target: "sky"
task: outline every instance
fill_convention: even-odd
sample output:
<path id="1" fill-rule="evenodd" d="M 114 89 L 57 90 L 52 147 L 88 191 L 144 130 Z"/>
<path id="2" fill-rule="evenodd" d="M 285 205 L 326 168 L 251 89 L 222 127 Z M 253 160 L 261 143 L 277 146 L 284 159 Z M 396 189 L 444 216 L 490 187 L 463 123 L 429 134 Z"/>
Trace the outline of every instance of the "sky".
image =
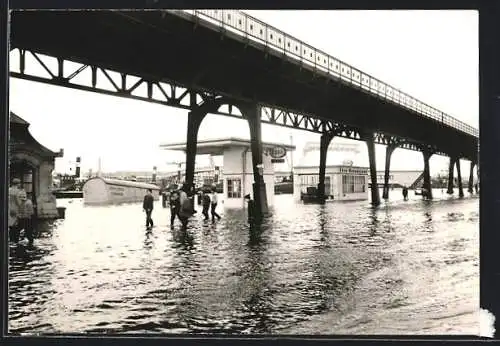
<path id="1" fill-rule="evenodd" d="M 286 10 L 260 11 L 252 10 L 245 12 L 385 82 L 456 118 L 477 128 L 479 121 L 478 50 L 478 11 L 376 11 Z M 30 131 L 39 142 L 55 151 L 64 148 L 65 157 L 56 159 L 55 171 L 68 174 L 77 156 L 82 156 L 82 171 L 97 170 L 99 157 L 103 171 L 151 171 L 154 165 L 161 171 L 172 171 L 177 168 L 168 162 L 183 161 L 183 154 L 158 149 L 161 143 L 186 141 L 187 111 L 146 102 L 81 91 L 10 78 L 10 109 L 30 123 Z M 200 127 L 199 139 L 230 137 L 249 138 L 248 124 L 243 120 L 208 114 Z M 319 141 L 319 135 L 303 131 L 262 124 L 262 137 L 263 141 L 290 143 L 291 139 L 297 147 L 293 160 L 296 165 L 307 160 L 301 154 L 306 142 Z M 397 148 L 392 157 L 391 169 L 423 170 L 423 160 L 421 153 Z M 431 175 L 447 170 L 448 158 L 434 155 L 431 159 Z M 368 166 L 367 146 L 358 141 L 360 151 L 355 160 L 356 164 Z M 376 145 L 377 170 L 384 170 L 385 146 Z M 11 55 L 11 72 L 18 68 L 15 50 Z M 462 176 L 468 176 L 468 161 L 462 161 Z M 332 144 L 352 141 L 335 137 Z M 328 164 L 337 163 L 333 154 L 329 154 Z M 208 163 L 206 158 L 200 157 L 197 162 Z M 27 63 L 28 72 L 32 65 Z"/>

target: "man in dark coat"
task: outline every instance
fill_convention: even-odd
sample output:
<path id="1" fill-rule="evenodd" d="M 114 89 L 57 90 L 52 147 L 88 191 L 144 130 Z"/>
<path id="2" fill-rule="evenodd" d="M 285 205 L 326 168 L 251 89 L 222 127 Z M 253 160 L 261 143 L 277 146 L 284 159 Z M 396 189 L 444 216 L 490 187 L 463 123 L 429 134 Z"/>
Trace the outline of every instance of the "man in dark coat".
<path id="1" fill-rule="evenodd" d="M 404 198 L 405 202 L 408 198 L 408 188 L 405 186 L 403 186 L 402 190 L 402 194 Z"/>
<path id="2" fill-rule="evenodd" d="M 169 201 L 171 218 L 170 219 L 171 223 L 171 227 L 175 226 L 174 225 L 175 218 L 179 216 L 178 215 L 180 208 L 180 199 L 178 191 L 173 190 L 170 194 Z"/>
<path id="3" fill-rule="evenodd" d="M 146 225 L 147 229 L 151 229 L 153 226 L 153 221 L 151 217 L 151 216 L 153 209 L 154 199 L 152 195 L 152 190 L 148 188 L 148 192 L 145 196 L 143 202 L 143 208 L 146 213 Z"/>
<path id="4" fill-rule="evenodd" d="M 209 215 L 208 212 L 211 204 L 211 200 L 208 192 L 207 191 L 203 191 L 202 200 L 202 204 L 203 210 L 202 212 L 205 218 L 204 220 L 208 220 L 209 219 Z"/>

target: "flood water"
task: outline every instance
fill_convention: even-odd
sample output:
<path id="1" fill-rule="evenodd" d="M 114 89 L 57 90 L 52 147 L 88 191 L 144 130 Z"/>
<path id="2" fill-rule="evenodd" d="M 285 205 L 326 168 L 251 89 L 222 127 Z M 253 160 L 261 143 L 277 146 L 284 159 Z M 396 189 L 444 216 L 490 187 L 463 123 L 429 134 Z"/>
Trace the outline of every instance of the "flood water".
<path id="1" fill-rule="evenodd" d="M 435 201 L 423 201 L 410 190 L 411 201 L 401 201 L 399 190 L 393 190 L 390 202 L 372 210 L 368 201 L 350 202 L 332 202 L 322 206 L 295 204 L 291 195 L 276 196 L 274 212 L 259 229 L 249 230 L 243 212 L 222 210 L 222 219 L 214 223 L 202 220 L 201 210 L 191 219 L 187 231 L 182 231 L 178 219 L 173 230 L 169 225 L 169 211 L 156 202 L 153 217 L 156 226 L 148 233 L 140 204 L 100 207 L 84 207 L 81 200 L 58 200 L 58 206 L 67 206 L 66 219 L 40 225 L 34 249 L 27 249 L 22 245 L 10 245 L 9 300 L 9 333 L 154 333 L 299 334 L 477 334 L 479 330 L 479 198 L 467 195 L 465 199 L 451 198 L 434 190 Z"/>

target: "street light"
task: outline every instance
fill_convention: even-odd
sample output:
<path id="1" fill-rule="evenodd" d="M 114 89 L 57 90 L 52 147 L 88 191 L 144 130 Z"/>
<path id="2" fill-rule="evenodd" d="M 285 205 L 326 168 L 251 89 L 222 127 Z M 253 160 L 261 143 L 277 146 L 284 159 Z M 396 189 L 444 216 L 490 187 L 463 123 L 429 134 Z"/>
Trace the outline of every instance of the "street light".
<path id="1" fill-rule="evenodd" d="M 152 182 L 152 183 L 156 183 L 157 171 L 157 167 L 155 166 L 153 166 Z"/>

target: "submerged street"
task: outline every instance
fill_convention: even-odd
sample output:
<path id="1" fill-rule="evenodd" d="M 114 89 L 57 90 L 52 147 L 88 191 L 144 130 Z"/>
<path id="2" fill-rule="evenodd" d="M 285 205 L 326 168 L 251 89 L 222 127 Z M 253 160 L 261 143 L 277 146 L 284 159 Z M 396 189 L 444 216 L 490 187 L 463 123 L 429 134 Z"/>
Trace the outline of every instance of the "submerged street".
<path id="1" fill-rule="evenodd" d="M 410 201 L 403 201 L 400 190 L 391 191 L 390 201 L 373 210 L 368 201 L 308 205 L 296 204 L 290 195 L 276 195 L 273 213 L 259 229 L 249 230 L 244 211 L 224 211 L 220 204 L 222 219 L 214 223 L 202 220 L 201 207 L 190 221 L 187 231 L 182 231 L 178 219 L 173 230 L 169 225 L 170 212 L 157 201 L 153 212 L 154 228 L 146 232 L 141 204 L 99 207 L 84 206 L 81 200 L 58 200 L 58 206 L 66 206 L 66 219 L 38 225 L 40 235 L 31 251 L 20 245 L 10 245 L 9 302 L 9 333 L 136 333 L 317 334 L 476 334 L 479 328 L 476 312 L 479 306 L 479 198 L 466 193 L 465 199 L 449 196 L 436 189 L 433 201 L 424 201 L 410 191 Z"/>

